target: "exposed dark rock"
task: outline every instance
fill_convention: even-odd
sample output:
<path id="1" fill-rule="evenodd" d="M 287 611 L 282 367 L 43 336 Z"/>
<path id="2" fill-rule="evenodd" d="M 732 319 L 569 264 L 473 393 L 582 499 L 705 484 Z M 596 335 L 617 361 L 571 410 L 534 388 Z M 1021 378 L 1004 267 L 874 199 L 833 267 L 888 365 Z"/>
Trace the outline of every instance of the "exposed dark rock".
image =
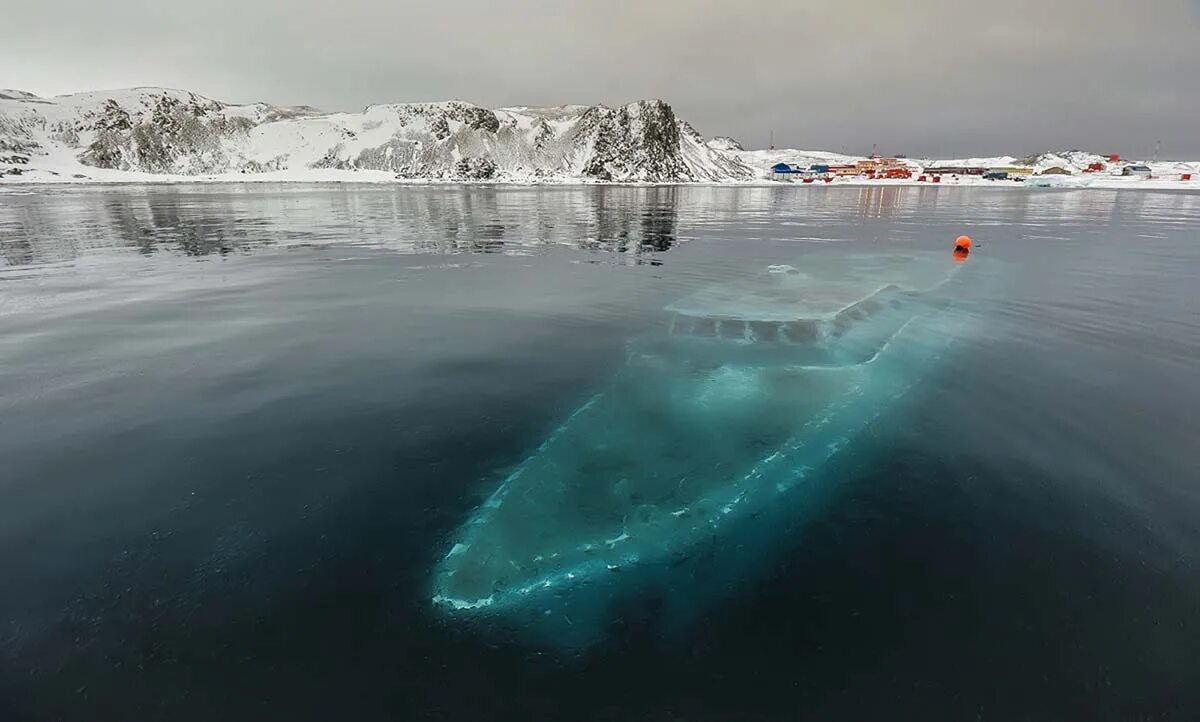
<path id="1" fill-rule="evenodd" d="M 542 150 L 554 138 L 554 131 L 544 119 L 539 118 L 535 123 L 534 146 L 535 150 Z"/>
<path id="2" fill-rule="evenodd" d="M 411 168 L 414 156 L 418 148 L 418 144 L 404 139 L 393 138 L 383 145 L 363 150 L 353 162 L 353 166 L 360 169 L 381 170 L 396 172 L 402 172 Z"/>
<path id="3" fill-rule="evenodd" d="M 461 120 L 473 130 L 482 130 L 495 133 L 500 127 L 499 119 L 492 111 L 474 106 L 464 106 L 461 110 Z"/>
<path id="4" fill-rule="evenodd" d="M 444 140 L 449 137 L 451 133 L 448 121 L 445 116 L 438 116 L 431 125 L 431 132 L 436 140 Z"/>
<path id="5" fill-rule="evenodd" d="M 694 176 L 681 158 L 679 125 L 670 106 L 660 100 L 639 102 L 615 109 L 599 106 L 589 109 L 580 123 L 584 133 L 590 134 L 592 141 L 592 154 L 584 168 L 584 174 L 597 180 L 682 181 L 695 180 Z"/>
<path id="6" fill-rule="evenodd" d="M 497 170 L 495 163 L 491 160 L 486 158 L 462 158 L 454 166 L 454 178 L 464 180 L 484 180 L 494 178 Z"/>

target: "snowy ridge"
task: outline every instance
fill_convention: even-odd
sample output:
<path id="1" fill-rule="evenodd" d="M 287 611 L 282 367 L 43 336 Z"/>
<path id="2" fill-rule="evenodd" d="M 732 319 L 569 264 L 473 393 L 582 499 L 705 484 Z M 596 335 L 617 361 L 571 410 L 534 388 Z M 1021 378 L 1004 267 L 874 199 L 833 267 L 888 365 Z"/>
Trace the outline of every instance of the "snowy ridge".
<path id="1" fill-rule="evenodd" d="M 750 180 L 754 173 L 737 158 L 712 148 L 662 100 L 645 100 L 614 108 L 603 105 L 488 109 L 462 101 L 371 105 L 359 113 L 323 113 L 307 107 L 226 104 L 185 91 L 160 88 L 135 88 L 130 90 L 90 92 L 45 99 L 18 91 L 0 91 L 0 178 L 26 180 L 154 180 L 145 176 L 197 177 L 258 174 L 303 179 L 339 177 L 347 172 L 421 180 L 677 182 Z"/>
<path id="2" fill-rule="evenodd" d="M 865 157 L 821 151 L 788 149 L 746 150 L 734 139 L 720 136 L 707 140 L 661 100 L 644 100 L 617 107 L 577 105 L 538 108 L 519 106 L 491 109 L 460 101 L 370 105 L 359 113 L 325 113 L 310 107 L 223 103 L 183 90 L 149 87 L 42 98 L 20 90 L 0 89 L 0 182 L 160 182 L 199 180 L 234 181 L 485 182 L 534 183 L 618 182 L 625 183 L 774 183 L 772 165 L 853 164 Z M 1073 150 L 1022 158 L 913 159 L 905 161 L 915 172 L 930 165 L 988 167 L 1027 166 L 1038 172 L 1057 166 L 1077 176 L 1051 184 L 1057 187 L 1200 188 L 1200 162 L 1150 161 L 1153 179 L 1112 177 L 1122 164 L 1110 164 L 1107 173 L 1082 174 L 1090 164 L 1107 161 L 1104 156 Z M 844 177 L 832 182 L 859 185 L 905 185 L 917 180 Z M 943 177 L 946 185 L 986 183 L 978 177 Z"/>
<path id="3" fill-rule="evenodd" d="M 741 144 L 736 140 L 727 136 L 717 136 L 708 141 L 707 145 L 711 148 L 723 151 L 741 151 L 745 150 Z"/>
<path id="4" fill-rule="evenodd" d="M 35 94 L 24 91 L 13 89 L 0 89 L 0 99 L 11 99 L 15 100 L 34 99 L 38 99 Z"/>

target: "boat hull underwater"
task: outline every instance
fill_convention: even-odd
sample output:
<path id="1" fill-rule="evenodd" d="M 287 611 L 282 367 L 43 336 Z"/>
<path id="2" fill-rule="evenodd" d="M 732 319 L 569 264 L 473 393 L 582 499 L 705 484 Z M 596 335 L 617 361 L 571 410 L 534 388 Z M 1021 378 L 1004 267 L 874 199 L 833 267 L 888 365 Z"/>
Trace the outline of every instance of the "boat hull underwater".
<path id="1" fill-rule="evenodd" d="M 607 387 L 580 406 L 512 471 L 463 526 L 434 572 L 432 603 L 453 616 L 477 618 L 535 631 L 567 647 L 596 641 L 613 618 L 635 607 L 637 597 L 666 600 L 678 615 L 695 614 L 703 598 L 728 594 L 748 579 L 750 568 L 783 543 L 793 528 L 836 483 L 833 458 L 931 369 L 962 321 L 947 294 L 957 267 L 948 254 L 880 252 L 836 255 L 800 269 L 784 266 L 696 293 L 669 306 L 670 332 L 633 341 L 626 362 Z"/>

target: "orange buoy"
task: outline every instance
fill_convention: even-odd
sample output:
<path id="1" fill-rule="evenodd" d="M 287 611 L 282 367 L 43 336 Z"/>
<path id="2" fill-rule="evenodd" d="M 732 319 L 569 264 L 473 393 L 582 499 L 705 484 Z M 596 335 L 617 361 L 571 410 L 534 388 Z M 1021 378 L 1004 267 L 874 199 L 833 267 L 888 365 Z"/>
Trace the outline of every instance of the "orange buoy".
<path id="1" fill-rule="evenodd" d="M 969 251 L 963 247 L 956 247 L 952 253 L 953 259 L 955 263 L 963 263 L 968 259 Z"/>
<path id="2" fill-rule="evenodd" d="M 969 250 L 972 244 L 972 239 L 966 235 L 960 235 L 955 242 L 955 248 L 958 249 Z"/>

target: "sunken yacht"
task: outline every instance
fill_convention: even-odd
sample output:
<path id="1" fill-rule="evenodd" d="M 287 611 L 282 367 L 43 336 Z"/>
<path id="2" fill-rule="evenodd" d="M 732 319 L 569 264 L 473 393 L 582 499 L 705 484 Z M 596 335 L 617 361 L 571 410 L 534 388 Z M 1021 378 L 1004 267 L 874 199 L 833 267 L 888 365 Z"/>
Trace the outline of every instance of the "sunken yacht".
<path id="1" fill-rule="evenodd" d="M 798 503 L 813 485 L 827 484 L 821 469 L 929 370 L 954 332 L 947 290 L 958 267 L 948 253 L 882 252 L 833 253 L 798 268 L 782 265 L 695 293 L 668 306 L 664 331 L 631 342 L 627 361 L 605 388 L 581 404 L 512 471 L 460 528 L 434 570 L 432 603 L 453 615 L 487 616 L 522 611 L 555 617 L 557 605 L 569 624 L 572 594 L 591 585 L 610 597 L 615 584 L 676 566 L 704 545 L 740 544 L 736 531 L 760 513 Z"/>

